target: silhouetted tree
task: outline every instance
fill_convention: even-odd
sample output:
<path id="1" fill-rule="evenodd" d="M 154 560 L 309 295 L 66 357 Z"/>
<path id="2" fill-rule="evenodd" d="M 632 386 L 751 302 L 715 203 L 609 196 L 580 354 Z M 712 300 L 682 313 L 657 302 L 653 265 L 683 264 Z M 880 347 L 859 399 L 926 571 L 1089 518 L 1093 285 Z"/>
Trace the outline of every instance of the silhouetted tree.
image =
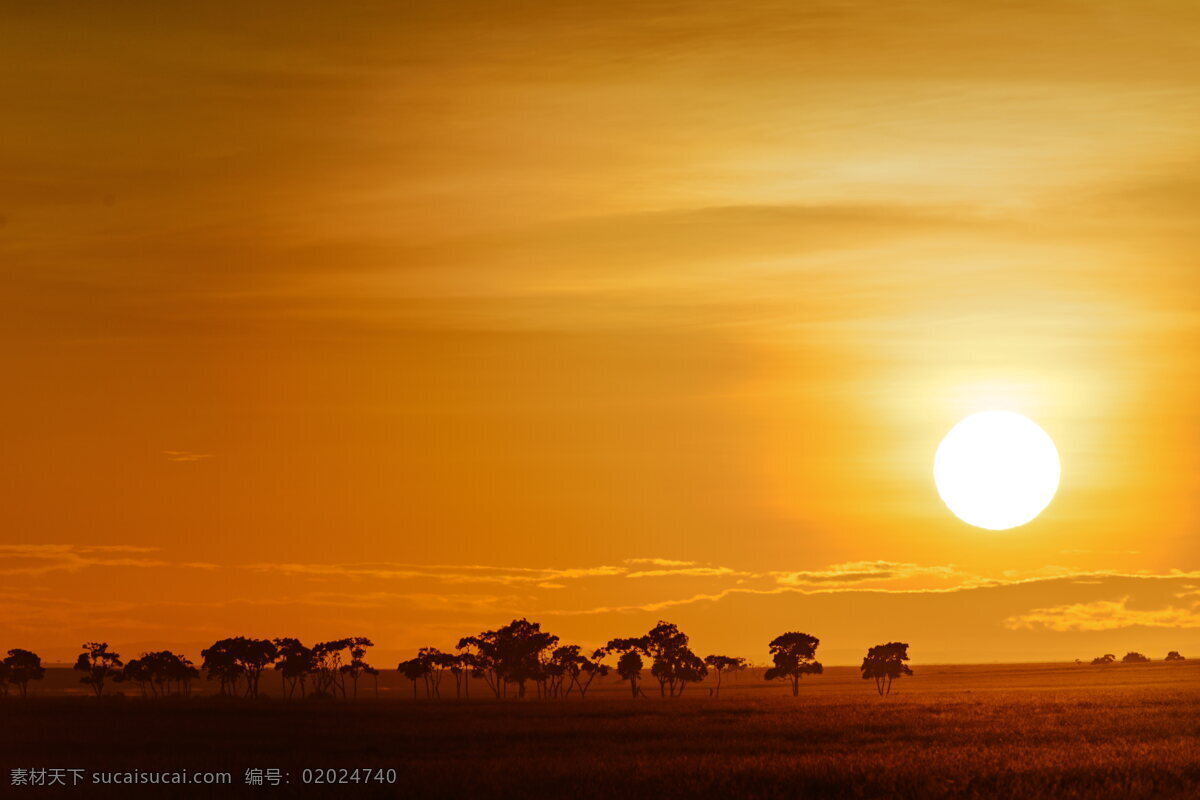
<path id="1" fill-rule="evenodd" d="M 1113 654 L 1107 654 L 1094 658 L 1091 663 L 1094 665 L 1102 665 L 1111 664 L 1116 661 L 1116 656 Z"/>
<path id="2" fill-rule="evenodd" d="M 675 682 L 673 687 L 675 696 L 681 696 L 687 685 L 702 682 L 708 673 L 708 667 L 701 658 L 689 649 L 685 648 L 671 663 L 671 677 Z"/>
<path id="3" fill-rule="evenodd" d="M 298 688 L 302 699 L 307 695 L 307 683 L 313 668 L 313 651 L 294 638 L 277 638 L 273 640 L 278 654 L 274 669 L 280 672 L 284 691 L 286 698 L 291 699 Z"/>
<path id="4" fill-rule="evenodd" d="M 418 657 L 398 663 L 397 669 L 404 677 L 412 681 L 413 687 L 413 698 L 417 699 L 417 682 L 426 678 L 429 670 L 429 664 Z"/>
<path id="5" fill-rule="evenodd" d="M 1186 659 L 1177 651 L 1172 650 L 1165 656 L 1165 661 L 1183 661 Z"/>
<path id="6" fill-rule="evenodd" d="M 476 636 L 462 637 L 457 644 L 465 663 L 469 665 L 470 675 L 483 680 L 496 697 L 500 697 L 502 693 L 502 680 L 499 672 L 500 668 L 497 635 L 496 631 L 486 631 Z"/>
<path id="7" fill-rule="evenodd" d="M 97 697 L 102 696 L 106 681 L 117 676 L 119 670 L 123 665 L 118 653 L 109 651 L 107 643 L 88 642 L 82 645 L 83 651 L 79 656 L 73 668 L 78 671 L 83 672 L 80 682 L 90 686 Z"/>
<path id="8" fill-rule="evenodd" d="M 646 643 L 646 652 L 652 658 L 651 673 L 660 683 L 660 696 L 665 695 L 668 687 L 673 698 L 678 680 L 677 667 L 684 657 L 683 653 L 688 651 L 688 638 L 675 624 L 660 620 L 657 625 L 648 632 L 644 639 Z"/>
<path id="9" fill-rule="evenodd" d="M 539 623 L 533 623 L 523 618 L 511 622 L 497 631 L 499 644 L 501 673 L 506 682 L 517 684 L 519 698 L 526 697 L 526 683 L 531 680 L 538 681 L 544 680 L 543 654 L 558 643 L 558 637 L 542 630 Z"/>
<path id="10" fill-rule="evenodd" d="M 892 681 L 906 675 L 913 675 L 912 671 L 904 662 L 909 660 L 907 643 L 893 642 L 875 646 L 870 648 L 860 667 L 863 679 L 874 679 L 877 691 L 881 696 L 890 694 Z"/>
<path id="11" fill-rule="evenodd" d="M 652 658 L 651 674 L 659 681 L 660 695 L 673 697 L 681 694 L 687 683 L 702 680 L 707 673 L 707 668 L 702 660 L 690 650 L 688 637 L 673 624 L 662 620 L 643 637 L 610 640 L 606 649 L 613 652 L 637 652 Z"/>
<path id="12" fill-rule="evenodd" d="M 38 655 L 28 650 L 15 648 L 8 651 L 7 657 L 0 661 L 0 682 L 17 686 L 19 694 L 23 698 L 27 696 L 27 686 L 30 681 L 43 679 L 45 672 Z M 7 694 L 7 685 L 4 685 L 4 693 Z"/>
<path id="13" fill-rule="evenodd" d="M 237 682 L 246 671 L 239 658 L 240 647 L 236 639 L 221 639 L 211 646 L 201 651 L 202 667 L 208 680 L 219 679 L 219 694 L 224 695 L 237 695 Z"/>
<path id="14" fill-rule="evenodd" d="M 796 632 L 788 632 L 777 637 L 769 643 L 769 650 L 774 664 L 764 674 L 765 680 L 787 680 L 791 682 L 793 696 L 798 696 L 799 682 L 804 675 L 819 674 L 823 673 L 823 665 L 814 658 L 819 644 L 819 639 L 806 633 Z"/>
<path id="15" fill-rule="evenodd" d="M 157 651 L 142 654 L 140 658 L 131 659 L 114 680 L 137 682 L 143 695 L 162 696 L 170 695 L 173 687 L 180 694 L 190 694 L 190 681 L 200 675 L 187 657 L 168 651 Z"/>
<path id="16" fill-rule="evenodd" d="M 128 682 L 137 684 L 143 697 L 148 696 L 150 683 L 152 679 L 149 666 L 139 658 L 134 658 L 126 662 L 120 673 L 113 677 L 115 682 Z"/>
<path id="17" fill-rule="evenodd" d="M 590 656 L 581 656 L 578 662 L 579 670 L 574 679 L 581 698 L 585 698 L 588 690 L 596 677 L 606 677 L 609 671 L 608 665 L 601 663 L 607 654 L 604 648 L 598 648 L 592 652 Z M 568 695 L 570 690 L 568 687 Z"/>
<path id="18" fill-rule="evenodd" d="M 244 671 L 244 676 L 247 684 L 246 695 L 257 698 L 259 691 L 259 682 L 261 674 L 265 668 L 273 663 L 278 655 L 277 648 L 271 640 L 237 637 L 238 648 L 237 657 Z"/>
<path id="19" fill-rule="evenodd" d="M 472 671 L 472 659 L 469 653 L 464 652 L 449 656 L 449 669 L 455 681 L 456 693 L 456 698 L 462 698 L 464 691 L 469 698 L 469 678 Z"/>
<path id="20" fill-rule="evenodd" d="M 217 641 L 210 647 L 201 652 L 204 668 L 210 680 L 215 676 L 221 680 L 221 694 L 236 693 L 236 684 L 239 677 L 245 681 L 244 696 L 257 697 L 259 690 L 259 682 L 262 671 L 276 660 L 279 651 L 273 641 L 262 639 L 256 639 L 238 636 Z"/>
<path id="21" fill-rule="evenodd" d="M 632 696 L 636 698 L 641 693 L 638 684 L 644 664 L 641 654 L 637 651 L 630 649 L 619 657 L 616 669 L 621 679 L 630 682 Z"/>
<path id="22" fill-rule="evenodd" d="M 425 678 L 427 686 L 427 696 L 434 697 L 440 697 L 440 685 L 444 672 L 450 670 L 459 661 L 456 655 L 444 653 L 435 647 L 424 647 L 419 650 L 417 658 L 426 664 Z"/>
<path id="23" fill-rule="evenodd" d="M 199 677 L 199 671 L 186 656 L 168 651 L 159 651 L 147 654 L 152 662 L 152 668 L 157 682 L 165 684 L 165 691 L 169 694 L 173 685 L 176 692 L 185 696 L 191 696 L 191 682 Z"/>
<path id="24" fill-rule="evenodd" d="M 719 692 L 721 688 L 723 674 L 727 672 L 733 673 L 746 668 L 746 662 L 744 658 L 719 655 L 710 655 L 704 658 L 705 664 L 716 673 L 717 679 L 716 685 L 713 690 L 713 695 L 719 698 Z"/>
<path id="25" fill-rule="evenodd" d="M 357 643 L 370 641 L 363 637 L 350 637 L 318 643 L 312 647 L 314 688 L 316 696 L 347 697 L 344 679 L 345 673 L 342 669 L 344 663 L 343 654 L 352 652 Z"/>
<path id="26" fill-rule="evenodd" d="M 342 675 L 350 679 L 352 686 L 352 698 L 357 698 L 358 681 L 363 674 L 377 675 L 378 671 L 369 665 L 365 660 L 366 649 L 373 646 L 373 642 L 365 637 L 354 637 L 350 642 L 349 650 L 351 657 L 351 661 L 340 668 Z"/>
<path id="27" fill-rule="evenodd" d="M 562 645 L 553 650 L 543 665 L 543 672 L 545 676 L 544 687 L 545 696 L 556 698 L 571 691 L 575 684 L 576 678 L 581 670 L 580 663 L 584 660 L 580 654 L 580 647 L 576 645 Z"/>
<path id="28" fill-rule="evenodd" d="M 522 618 L 493 631 L 486 631 L 471 637 L 465 637 L 458 642 L 458 649 L 473 650 L 473 663 L 476 676 L 484 678 L 497 697 L 507 695 L 507 686 L 514 683 L 518 688 L 518 697 L 525 697 L 527 681 L 545 681 L 544 652 L 558 644 L 558 637 L 541 630 L 539 623 L 534 623 Z"/>
<path id="29" fill-rule="evenodd" d="M 1151 659 L 1140 653 L 1131 651 L 1121 658 L 1123 663 L 1142 663 L 1149 662 Z"/>

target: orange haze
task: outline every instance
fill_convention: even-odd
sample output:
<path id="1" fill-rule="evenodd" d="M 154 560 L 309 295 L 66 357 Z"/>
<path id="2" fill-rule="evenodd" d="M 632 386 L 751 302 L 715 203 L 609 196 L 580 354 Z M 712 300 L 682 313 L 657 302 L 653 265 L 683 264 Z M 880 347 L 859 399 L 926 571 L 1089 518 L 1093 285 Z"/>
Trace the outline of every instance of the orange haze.
<path id="1" fill-rule="evenodd" d="M 0 164 L 1 412 L 0 649 L 19 646 L 67 659 L 83 639 L 105 639 L 128 653 L 159 645 L 195 652 L 220 635 L 372 636 L 381 666 L 422 644 L 450 648 L 459 636 L 526 615 L 583 645 L 643 632 L 662 616 L 691 632 L 696 649 L 765 659 L 765 641 L 789 628 L 818 634 L 827 663 L 850 663 L 877 640 L 910 640 L 914 661 L 1071 658 L 1128 650 L 1196 649 L 1200 615 L 1197 204 L 1200 199 L 1200 9 L 1191 3 L 717 2 L 428 2 L 408 3 L 33 4 L 9 9 L 0 80 L 5 132 Z M 1002 534 L 966 527 L 942 506 L 931 480 L 932 455 L 941 436 L 966 413 L 996 406 L 1026 413 L 1051 433 L 1063 457 L 1063 482 L 1057 499 L 1034 523 Z"/>

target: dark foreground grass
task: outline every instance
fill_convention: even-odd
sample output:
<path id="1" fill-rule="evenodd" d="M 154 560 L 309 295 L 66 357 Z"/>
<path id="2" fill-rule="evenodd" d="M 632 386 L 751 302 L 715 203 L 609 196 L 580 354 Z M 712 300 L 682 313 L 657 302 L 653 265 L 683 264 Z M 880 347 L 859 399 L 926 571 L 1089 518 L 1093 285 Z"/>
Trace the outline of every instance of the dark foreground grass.
<path id="1" fill-rule="evenodd" d="M 131 699 L 97 702 L 79 698 L 43 698 L 1 704 L 0 749 L 5 791 L 47 794 L 46 790 L 10 788 L 10 767 L 81 767 L 90 770 L 228 770 L 234 774 L 234 788 L 179 790 L 79 786 L 60 794 L 96 796 L 368 795 L 377 791 L 363 786 L 305 787 L 300 783 L 305 767 L 394 767 L 398 781 L 386 794 L 416 798 L 559 797 L 581 798 L 990 797 L 1194 797 L 1200 794 L 1200 688 L 1194 668 L 1132 668 L 1104 673 L 1047 668 L 931 668 L 894 697 L 879 699 L 864 685 L 838 676 L 797 699 L 782 691 L 748 686 L 716 701 L 703 693 L 675 700 L 626 699 L 614 688 L 582 701 L 361 701 L 355 704 L 222 702 L 215 698 L 154 702 Z M 239 787 L 247 767 L 281 768 L 292 782 L 287 787 Z"/>

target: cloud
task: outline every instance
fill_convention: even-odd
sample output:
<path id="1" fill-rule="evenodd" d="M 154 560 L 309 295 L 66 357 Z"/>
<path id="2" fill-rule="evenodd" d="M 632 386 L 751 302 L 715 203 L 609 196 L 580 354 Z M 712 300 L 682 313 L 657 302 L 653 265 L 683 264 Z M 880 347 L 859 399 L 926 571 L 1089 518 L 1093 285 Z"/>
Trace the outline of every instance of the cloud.
<path id="1" fill-rule="evenodd" d="M 897 580 L 919 577 L 951 578 L 964 575 L 952 565 L 934 566 L 922 566 L 918 564 L 883 561 L 859 561 L 833 565 L 822 570 L 775 572 L 770 573 L 779 584 L 787 586 L 821 585 L 826 584 L 854 584 L 871 581 L 882 581 Z"/>
<path id="2" fill-rule="evenodd" d="M 753 576 L 753 573 L 736 570 L 726 567 L 706 567 L 692 566 L 694 567 L 673 568 L 650 570 L 642 570 L 628 573 L 625 577 L 632 578 L 663 577 L 679 576 L 702 577 L 712 577 L 733 576 L 744 577 Z"/>
<path id="3" fill-rule="evenodd" d="M 82 545 L 60 544 L 9 544 L 0 546 L 0 553 L 45 553 L 64 552 L 87 553 L 141 553 L 158 552 L 160 548 L 154 547 L 131 545 Z"/>
<path id="4" fill-rule="evenodd" d="M 702 565 L 668 559 L 624 558 L 623 564 L 645 564 L 659 568 L 641 569 L 610 565 L 536 568 L 487 565 L 419 564 L 396 562 L 314 563 L 257 563 L 240 566 L 244 569 L 319 580 L 386 581 L 430 581 L 450 585 L 487 584 L 553 591 L 564 589 L 574 581 L 615 578 L 637 579 L 652 586 L 655 578 L 736 579 L 736 586 L 710 592 L 623 606 L 602 606 L 568 613 L 599 613 L 605 611 L 654 610 L 670 606 L 720 599 L 731 593 L 765 595 L 792 592 L 804 594 L 830 594 L 856 592 L 904 594 L 935 594 L 1057 581 L 1081 586 L 1098 585 L 1113 579 L 1166 580 L 1193 578 L 1200 574 L 1173 570 L 1162 574 L 1079 569 L 1053 565 L 1027 571 L 1006 570 L 995 574 L 976 573 L 953 565 L 929 565 L 881 560 L 844 562 L 817 569 L 755 573 L 724 566 Z M 528 613 L 541 613 L 534 603 Z M 616 595 L 620 590 L 614 587 L 604 590 Z"/>
<path id="5" fill-rule="evenodd" d="M 687 561 L 658 558 L 625 558 L 622 563 L 634 565 L 648 565 L 666 567 L 686 567 L 696 565 L 695 561 Z"/>
<path id="6" fill-rule="evenodd" d="M 777 585 L 738 585 L 711 592 L 695 593 L 687 596 L 619 606 L 606 605 L 584 609 L 561 609 L 545 613 L 568 616 L 620 613 L 656 612 L 668 608 L 722 600 L 734 596 L 764 596 L 788 594 L 811 597 L 841 595 L 882 595 L 935 596 L 995 589 L 1060 585 L 1097 586 L 1119 581 L 1145 582 L 1149 585 L 1193 578 L 1200 573 L 1172 570 L 1166 573 L 1099 571 L 1084 572 L 1060 567 L 1048 567 L 1027 573 L 1006 571 L 999 577 L 972 574 L 952 566 L 924 566 L 905 563 L 874 561 L 834 565 L 823 570 L 770 573 Z M 1126 622 L 1090 629 L 1101 630 L 1138 624 L 1160 627 L 1191 627 L 1192 611 L 1168 608 L 1150 612 L 1132 611 L 1120 618 L 1124 620 L 1143 619 L 1148 622 Z M 1091 604 L 1040 609 L 1008 618 L 1004 624 L 1011 629 L 1030 628 L 1044 621 L 1049 626 L 1057 613 L 1082 608 Z M 903 581 L 923 577 L 954 580 L 946 585 L 895 585 Z M 1187 597 L 1194 593 L 1184 591 L 1175 597 Z M 1060 628 L 1064 630 L 1082 630 L 1086 628 Z M 871 585 L 877 581 L 884 585 Z"/>
<path id="7" fill-rule="evenodd" d="M 1105 600 L 1034 609 L 1028 612 L 1008 617 L 1003 624 L 1011 630 L 1034 629 L 1041 628 L 1060 632 L 1071 631 L 1102 631 L 1139 626 L 1158 628 L 1200 628 L 1200 613 L 1195 605 L 1189 608 L 1170 606 L 1152 609 L 1135 609 L 1128 606 L 1130 597 L 1126 596 L 1117 601 Z"/>
<path id="8" fill-rule="evenodd" d="M 140 554 L 156 552 L 158 548 L 129 545 L 98 545 L 86 546 L 45 544 L 41 545 L 0 545 L 0 575 L 15 576 L 19 575 L 38 576 L 57 571 L 72 572 L 91 567 L 131 567 L 135 568 L 176 567 L 200 569 L 215 569 L 217 565 L 206 562 L 176 562 L 155 558 L 141 558 L 128 555 L 115 556 L 109 554 Z"/>
<path id="9" fill-rule="evenodd" d="M 259 563 L 244 565 L 244 569 L 323 578 L 374 579 L 427 579 L 447 583 L 492 583 L 506 585 L 529 585 L 545 589 L 565 589 L 565 582 L 589 578 L 621 577 L 634 578 L 679 577 L 759 577 L 753 573 L 722 566 L 699 566 L 694 562 L 652 558 L 623 559 L 624 564 L 645 564 L 661 568 L 633 570 L 628 567 L 607 565 L 565 568 L 535 568 L 482 565 L 425 565 L 393 562 L 321 563 Z"/>
<path id="10" fill-rule="evenodd" d="M 193 462 L 215 458 L 213 454 L 196 453 L 188 451 L 164 450 L 163 453 L 166 456 L 168 461 L 175 462 Z"/>
<path id="11" fill-rule="evenodd" d="M 544 585 L 543 588 L 561 588 L 557 581 L 585 578 L 618 576 L 627 573 L 626 567 L 602 566 L 579 568 L 528 568 L 479 565 L 423 565 L 391 562 L 323 563 L 258 563 L 243 566 L 249 570 L 308 576 L 316 578 L 378 579 L 428 579 L 454 584 L 484 583 Z"/>

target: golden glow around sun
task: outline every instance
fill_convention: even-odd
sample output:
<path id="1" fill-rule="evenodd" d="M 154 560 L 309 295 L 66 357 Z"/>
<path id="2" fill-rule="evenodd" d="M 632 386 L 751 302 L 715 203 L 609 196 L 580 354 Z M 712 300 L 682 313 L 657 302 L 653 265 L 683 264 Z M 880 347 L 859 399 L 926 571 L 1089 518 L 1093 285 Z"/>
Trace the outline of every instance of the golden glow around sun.
<path id="1" fill-rule="evenodd" d="M 957 424 L 945 437 L 938 448 L 934 463 L 934 478 L 941 498 L 955 515 L 968 524 L 990 530 L 1003 530 L 1026 524 L 1039 515 L 1053 499 L 1060 480 L 1060 463 L 1057 449 L 1045 431 L 1027 417 L 1009 411 L 987 411 L 970 415 Z"/>

